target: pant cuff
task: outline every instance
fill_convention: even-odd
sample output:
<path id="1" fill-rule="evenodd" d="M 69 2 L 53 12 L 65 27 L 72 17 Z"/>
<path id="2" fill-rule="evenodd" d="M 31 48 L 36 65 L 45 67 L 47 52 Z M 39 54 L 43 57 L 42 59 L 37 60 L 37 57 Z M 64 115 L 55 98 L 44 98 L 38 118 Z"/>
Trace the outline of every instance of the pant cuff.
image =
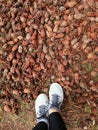
<path id="1" fill-rule="evenodd" d="M 43 117 L 38 119 L 37 118 L 37 123 L 41 122 L 45 122 L 48 126 L 49 125 L 48 118 L 47 117 Z"/>

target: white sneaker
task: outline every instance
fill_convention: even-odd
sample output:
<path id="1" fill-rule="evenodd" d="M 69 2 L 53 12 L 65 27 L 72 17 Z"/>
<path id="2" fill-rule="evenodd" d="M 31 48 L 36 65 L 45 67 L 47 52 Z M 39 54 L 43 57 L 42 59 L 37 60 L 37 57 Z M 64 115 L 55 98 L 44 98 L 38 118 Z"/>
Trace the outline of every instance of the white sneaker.
<path id="1" fill-rule="evenodd" d="M 64 95 L 62 87 L 57 83 L 52 83 L 50 87 L 49 94 L 50 101 L 49 102 L 49 109 L 54 107 L 58 109 L 60 109 L 61 105 L 63 101 Z"/>
<path id="2" fill-rule="evenodd" d="M 47 111 L 48 113 L 48 98 L 46 94 L 40 94 L 37 98 L 35 102 L 35 109 L 37 118 L 37 122 L 43 121 L 47 123 L 48 125 Z"/>

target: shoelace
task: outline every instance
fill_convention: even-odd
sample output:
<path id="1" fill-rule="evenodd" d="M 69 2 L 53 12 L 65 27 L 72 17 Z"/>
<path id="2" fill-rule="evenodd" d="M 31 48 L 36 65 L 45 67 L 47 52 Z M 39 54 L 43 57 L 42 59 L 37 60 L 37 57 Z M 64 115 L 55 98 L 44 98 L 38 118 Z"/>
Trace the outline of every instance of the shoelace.
<path id="1" fill-rule="evenodd" d="M 53 94 L 52 97 L 51 103 L 50 104 L 54 106 L 59 107 L 60 103 L 59 102 L 59 96 L 57 94 Z"/>
<path id="2" fill-rule="evenodd" d="M 38 117 L 44 116 L 45 115 L 47 110 L 47 106 L 43 105 L 41 105 L 40 107 L 39 105 L 39 110 Z"/>

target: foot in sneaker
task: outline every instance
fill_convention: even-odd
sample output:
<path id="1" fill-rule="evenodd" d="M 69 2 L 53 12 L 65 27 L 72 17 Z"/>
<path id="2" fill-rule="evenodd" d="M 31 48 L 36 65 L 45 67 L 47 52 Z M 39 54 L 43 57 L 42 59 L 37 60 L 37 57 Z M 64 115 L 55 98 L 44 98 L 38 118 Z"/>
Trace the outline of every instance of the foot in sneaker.
<path id="1" fill-rule="evenodd" d="M 48 119 L 47 115 L 48 109 L 48 98 L 46 94 L 40 94 L 37 98 L 35 102 L 35 109 L 37 118 L 37 122 L 41 122 L 42 121 L 47 123 L 48 125 Z"/>
<path id="2" fill-rule="evenodd" d="M 57 83 L 52 83 L 50 87 L 49 94 L 50 101 L 49 102 L 49 109 L 54 108 L 58 109 L 59 111 L 61 106 L 61 105 L 63 101 L 64 96 L 62 87 Z"/>

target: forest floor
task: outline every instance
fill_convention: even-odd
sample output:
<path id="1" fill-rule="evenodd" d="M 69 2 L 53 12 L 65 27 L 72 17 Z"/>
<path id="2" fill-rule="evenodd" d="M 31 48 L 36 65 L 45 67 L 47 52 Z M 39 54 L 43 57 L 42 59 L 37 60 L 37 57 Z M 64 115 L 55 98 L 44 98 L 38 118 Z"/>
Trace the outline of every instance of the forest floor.
<path id="1" fill-rule="evenodd" d="M 64 102 L 62 106 L 62 114 L 68 130 L 98 130 L 98 0 L 33 0 L 0 0 L 0 130 L 31 130 L 34 125 L 36 124 L 36 120 L 34 106 L 34 102 L 39 93 L 45 92 L 48 96 L 48 92 L 50 85 L 54 82 L 58 82 L 62 87 L 64 91 Z"/>

